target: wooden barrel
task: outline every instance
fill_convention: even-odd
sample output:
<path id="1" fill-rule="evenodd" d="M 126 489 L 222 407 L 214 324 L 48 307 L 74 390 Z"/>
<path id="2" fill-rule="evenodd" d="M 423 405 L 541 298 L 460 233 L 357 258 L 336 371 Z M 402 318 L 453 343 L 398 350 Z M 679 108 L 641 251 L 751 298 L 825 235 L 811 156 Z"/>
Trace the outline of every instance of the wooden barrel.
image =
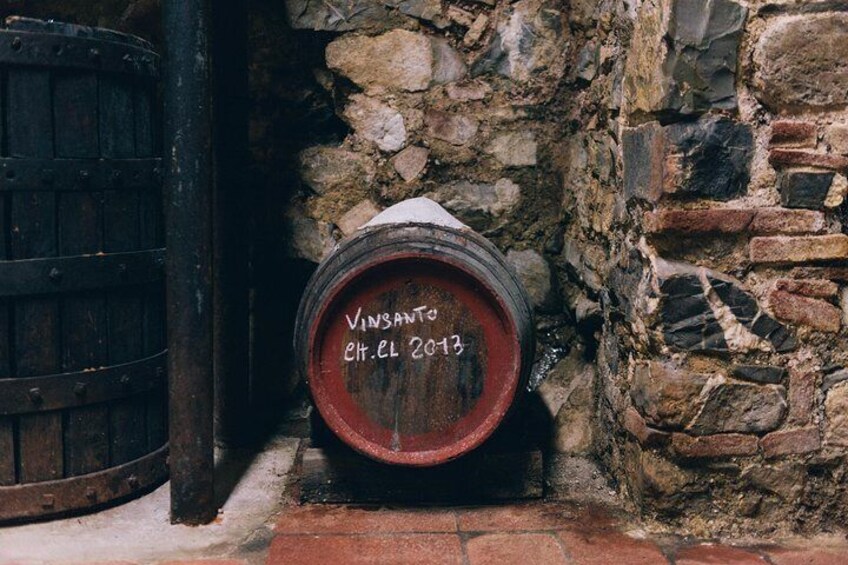
<path id="1" fill-rule="evenodd" d="M 167 425 L 163 287 L 164 258 L 156 90 L 159 58 L 143 40 L 111 31 L 11 17 L 0 31 L 0 84 L 2 88 L 0 167 L 0 521 L 20 520 L 98 506 L 149 488 L 166 478 Z"/>
<path id="2" fill-rule="evenodd" d="M 307 286 L 298 317 L 295 342 L 298 361 L 316 406 L 329 428 L 348 445 L 377 461 L 404 466 L 433 466 L 460 457 L 483 443 L 501 423 L 526 383 L 533 356 L 534 336 L 532 310 L 525 291 L 500 252 L 483 237 L 466 228 L 412 223 L 392 223 L 369 228 L 345 242 L 321 264 Z"/>

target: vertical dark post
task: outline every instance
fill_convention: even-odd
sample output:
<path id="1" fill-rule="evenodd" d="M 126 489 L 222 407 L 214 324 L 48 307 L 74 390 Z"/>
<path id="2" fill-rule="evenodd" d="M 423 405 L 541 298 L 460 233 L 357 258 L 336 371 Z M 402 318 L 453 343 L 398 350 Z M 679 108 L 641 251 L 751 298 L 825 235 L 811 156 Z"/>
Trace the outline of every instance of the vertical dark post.
<path id="1" fill-rule="evenodd" d="M 175 523 L 198 524 L 209 523 L 216 515 L 214 496 L 212 330 L 213 326 L 212 281 L 212 173 L 209 49 L 210 0 L 164 0 L 163 5 L 165 40 L 164 80 L 165 84 L 165 157 L 166 161 L 165 202 L 167 256 L 167 315 L 168 319 L 171 506 L 171 521 Z"/>
<path id="2" fill-rule="evenodd" d="M 215 177 L 214 208 L 214 319 L 215 429 L 216 441 L 230 445 L 245 444 L 250 430 L 249 341 L 247 207 L 249 202 L 247 186 L 249 108 L 248 87 L 248 3 L 229 0 L 212 0 L 212 61 L 213 119 Z"/>

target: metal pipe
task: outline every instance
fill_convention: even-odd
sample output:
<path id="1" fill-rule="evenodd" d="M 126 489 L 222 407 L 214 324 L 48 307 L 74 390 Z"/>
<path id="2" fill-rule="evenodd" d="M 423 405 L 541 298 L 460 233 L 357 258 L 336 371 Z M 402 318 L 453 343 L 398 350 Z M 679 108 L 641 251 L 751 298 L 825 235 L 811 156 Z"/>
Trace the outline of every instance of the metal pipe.
<path id="1" fill-rule="evenodd" d="M 209 45 L 210 0 L 163 0 L 165 42 L 164 78 L 165 94 L 165 192 L 168 343 L 169 349 L 169 415 L 171 495 L 171 519 L 172 523 L 201 524 L 210 522 L 216 515 L 213 473 L 214 468 L 213 415 L 214 402 L 212 348 L 213 316 L 212 291 L 212 173 Z"/>

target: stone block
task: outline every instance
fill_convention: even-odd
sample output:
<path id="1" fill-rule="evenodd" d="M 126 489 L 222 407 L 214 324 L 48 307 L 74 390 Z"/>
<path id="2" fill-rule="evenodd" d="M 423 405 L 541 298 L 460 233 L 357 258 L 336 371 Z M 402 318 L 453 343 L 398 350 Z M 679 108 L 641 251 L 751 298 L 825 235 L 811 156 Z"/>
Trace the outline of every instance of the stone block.
<path id="1" fill-rule="evenodd" d="M 831 280 L 819 279 L 778 279 L 775 284 L 775 289 L 777 290 L 814 298 L 835 298 L 838 294 L 839 286 Z"/>
<path id="2" fill-rule="evenodd" d="M 535 251 L 531 250 L 524 250 L 520 251 L 510 250 L 506 256 L 507 261 L 515 270 L 527 291 L 533 305 L 537 309 L 543 311 L 555 310 L 558 302 L 557 297 L 553 291 L 554 287 L 550 266 L 545 258 Z"/>
<path id="3" fill-rule="evenodd" d="M 793 234 L 816 233 L 823 231 L 826 227 L 825 216 L 821 212 L 806 210 L 790 210 L 783 208 L 762 208 L 757 210 L 749 228 L 750 232 L 756 234 Z"/>
<path id="4" fill-rule="evenodd" d="M 531 131 L 519 131 L 500 134 L 490 141 L 485 150 L 504 166 L 511 167 L 534 166 L 537 162 L 537 145 L 535 133 Z"/>
<path id="5" fill-rule="evenodd" d="M 468 181 L 458 181 L 442 185 L 434 191 L 424 195 L 440 204 L 473 229 L 482 230 L 488 229 L 500 219 L 515 210 L 521 198 L 521 189 L 517 184 L 506 178 L 501 178 L 495 184 L 485 183 L 476 183 Z"/>
<path id="6" fill-rule="evenodd" d="M 823 208 L 834 179 L 835 173 L 829 172 L 785 171 L 779 175 L 778 188 L 783 206 L 790 208 L 799 208 L 818 209 Z"/>
<path id="7" fill-rule="evenodd" d="M 625 411 L 623 417 L 623 425 L 626 431 L 632 435 L 643 447 L 660 447 L 666 445 L 671 440 L 671 434 L 649 427 L 637 410 L 632 407 L 628 407 Z"/>
<path id="8" fill-rule="evenodd" d="M 848 15 L 841 12 L 775 20 L 761 36 L 754 49 L 755 76 L 753 82 L 756 96 L 761 102 L 774 111 L 789 109 L 826 109 L 846 106 L 848 102 Z"/>
<path id="9" fill-rule="evenodd" d="M 623 130 L 623 166 L 625 193 L 628 199 L 637 198 L 656 203 L 664 193 L 682 197 L 696 197 L 714 200 L 729 200 L 745 193 L 749 179 L 749 170 L 753 149 L 753 137 L 749 126 L 722 117 L 708 116 L 696 121 L 669 125 L 665 127 L 652 123 Z"/>
<path id="10" fill-rule="evenodd" d="M 358 135 L 364 139 L 373 142 L 383 151 L 396 151 L 402 148 L 406 142 L 407 133 L 403 117 L 398 111 L 374 98 L 361 94 L 357 94 L 350 97 L 349 104 L 344 108 L 343 116 Z"/>
<path id="11" fill-rule="evenodd" d="M 765 435 L 760 441 L 764 456 L 767 458 L 773 458 L 782 456 L 807 454 L 821 449 L 821 437 L 819 429 L 813 426 L 803 428 L 777 431 Z"/>
<path id="12" fill-rule="evenodd" d="M 756 436 L 733 433 L 704 436 L 692 436 L 681 433 L 673 433 L 672 438 L 672 449 L 679 456 L 685 458 L 716 458 L 746 456 L 752 456 L 758 454 L 758 440 Z"/>
<path id="13" fill-rule="evenodd" d="M 313 0 L 286 0 L 285 4 L 289 23 L 293 29 L 307 29 L 321 31 L 339 32 L 357 30 L 381 30 L 401 25 L 405 19 L 399 14 L 386 10 L 384 3 L 377 0 L 327 0 L 320 2 Z"/>
<path id="14" fill-rule="evenodd" d="M 825 444 L 829 447 L 833 447 L 848 448 L 848 382 L 843 382 L 831 388 L 827 393 L 825 404 L 825 418 L 826 422 L 825 433 Z"/>
<path id="15" fill-rule="evenodd" d="M 702 408 L 687 429 L 687 433 L 700 436 L 731 432 L 748 433 L 760 433 L 776 429 L 782 421 L 787 411 L 786 392 L 782 386 L 774 385 L 762 385 L 729 381 L 721 377 L 712 379 L 702 394 L 705 399 Z"/>
<path id="16" fill-rule="evenodd" d="M 769 163 L 774 167 L 778 169 L 792 167 L 808 167 L 840 172 L 848 171 L 848 157 L 840 155 L 817 153 L 806 151 L 787 149 L 772 149 L 769 154 Z"/>
<path id="17" fill-rule="evenodd" d="M 789 386 L 789 411 L 786 423 L 789 425 L 799 426 L 808 424 L 811 420 L 815 406 L 816 384 L 817 374 L 810 371 L 794 368 L 790 371 Z"/>
<path id="18" fill-rule="evenodd" d="M 795 324 L 807 326 L 820 331 L 837 333 L 841 326 L 842 310 L 825 301 L 777 290 L 769 294 L 769 305 L 774 315 L 779 319 Z"/>
<path id="19" fill-rule="evenodd" d="M 676 233 L 680 234 L 725 233 L 739 233 L 770 234 L 777 233 L 792 234 L 813 233 L 823 230 L 825 226 L 824 215 L 818 212 L 780 208 L 742 209 L 738 208 L 708 208 L 710 209 L 663 210 L 646 212 L 643 227 L 649 233 Z"/>
<path id="20" fill-rule="evenodd" d="M 326 49 L 326 61 L 329 68 L 342 74 L 366 90 L 391 89 L 410 91 L 420 91 L 429 88 L 433 75 L 433 54 L 430 39 L 425 35 L 400 29 L 396 29 L 374 37 L 355 35 L 345 35 L 331 42 Z"/>
<path id="21" fill-rule="evenodd" d="M 732 375 L 736 378 L 762 384 L 778 384 L 782 382 L 787 372 L 785 368 L 781 367 L 765 365 L 735 365 L 732 369 Z"/>
<path id="22" fill-rule="evenodd" d="M 787 264 L 834 260 L 848 259 L 848 236 L 841 234 L 830 234 L 832 235 L 809 236 L 790 236 L 756 237 L 750 241 L 750 258 L 753 263 Z"/>
<path id="23" fill-rule="evenodd" d="M 348 211 L 335 223 L 345 236 L 350 235 L 377 215 L 381 210 L 371 200 L 363 200 Z"/>
<path id="24" fill-rule="evenodd" d="M 302 180 L 314 191 L 319 194 L 324 194 L 335 189 L 369 184 L 373 180 L 375 173 L 375 167 L 373 163 L 368 157 L 339 147 L 317 146 L 306 149 L 299 154 L 299 172 Z"/>
<path id="25" fill-rule="evenodd" d="M 700 397 L 709 377 L 705 375 L 684 371 L 656 361 L 637 363 L 630 389 L 630 395 L 634 406 L 648 423 L 659 428 L 672 429 L 682 429 L 696 416 L 702 405 Z"/>
<path id="26" fill-rule="evenodd" d="M 625 72 L 624 91 L 627 111 L 631 114 L 682 115 L 699 114 L 712 109 L 733 110 L 736 106 L 735 79 L 736 75 L 739 43 L 746 20 L 747 10 L 737 2 L 726 0 L 707 2 L 696 0 L 650 0 L 642 4 L 636 22 Z"/>
<path id="27" fill-rule="evenodd" d="M 808 148 L 815 148 L 817 141 L 817 128 L 815 123 L 791 120 L 778 120 L 772 123 L 769 147 Z"/>
<path id="28" fill-rule="evenodd" d="M 826 128 L 824 138 L 831 152 L 843 155 L 848 155 L 848 124 L 844 123 L 840 123 L 838 124 L 832 124 Z"/>
<path id="29" fill-rule="evenodd" d="M 428 135 L 433 138 L 445 141 L 453 145 L 459 146 L 468 144 L 476 135 L 479 127 L 479 122 L 474 118 L 461 114 L 457 114 L 436 110 L 428 110 L 425 114 L 424 119 Z"/>
<path id="30" fill-rule="evenodd" d="M 392 164 L 399 175 L 408 183 L 417 179 L 422 173 L 426 166 L 430 152 L 427 148 L 415 146 L 409 146 L 401 151 L 391 159 Z"/>

